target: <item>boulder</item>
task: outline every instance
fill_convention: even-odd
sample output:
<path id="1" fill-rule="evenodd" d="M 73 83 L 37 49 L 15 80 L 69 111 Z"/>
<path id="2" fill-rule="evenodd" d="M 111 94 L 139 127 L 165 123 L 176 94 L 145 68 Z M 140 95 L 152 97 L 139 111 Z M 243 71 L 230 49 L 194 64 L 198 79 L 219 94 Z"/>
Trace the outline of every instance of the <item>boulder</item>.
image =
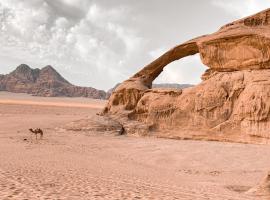
<path id="1" fill-rule="evenodd" d="M 268 171 L 268 174 L 264 177 L 260 183 L 254 187 L 247 191 L 247 194 L 254 196 L 256 199 L 265 200 L 269 200 L 270 198 L 270 174 Z"/>

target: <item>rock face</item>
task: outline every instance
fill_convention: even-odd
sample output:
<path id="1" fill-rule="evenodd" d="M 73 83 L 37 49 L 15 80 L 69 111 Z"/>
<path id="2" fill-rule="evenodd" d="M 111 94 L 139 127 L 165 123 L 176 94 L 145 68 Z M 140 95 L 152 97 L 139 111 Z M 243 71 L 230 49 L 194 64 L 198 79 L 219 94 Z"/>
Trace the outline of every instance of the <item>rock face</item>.
<path id="1" fill-rule="evenodd" d="M 152 88 L 165 88 L 180 89 L 189 88 L 187 87 L 192 87 L 195 85 L 189 84 L 185 84 L 169 83 L 161 83 L 157 84 L 152 84 Z M 117 84 L 112 88 L 107 91 L 107 95 L 106 99 L 110 99 L 109 98 L 111 95 L 116 89 L 120 84 L 119 82 L 118 84 Z"/>
<path id="2" fill-rule="evenodd" d="M 217 32 L 190 40 L 173 48 L 148 65 L 118 86 L 111 96 L 103 113 L 117 119 L 125 125 L 128 133 L 137 133 L 140 126 L 140 134 L 155 134 L 161 137 L 188 138 L 240 141 L 247 142 L 254 140 L 261 142 L 265 138 L 270 138 L 270 24 L 270 9 L 268 9 L 249 17 L 233 22 L 222 27 Z M 166 65 L 174 61 L 199 52 L 202 62 L 210 68 L 202 76 L 202 82 L 197 86 L 181 90 L 152 89 L 152 83 L 163 70 Z"/>
<path id="3" fill-rule="evenodd" d="M 83 87 L 75 86 L 70 83 L 66 80 L 51 66 L 47 66 L 41 69 L 31 69 L 28 65 L 23 64 L 19 66 L 14 71 L 9 74 L 5 75 L 0 75 L 0 91 L 6 91 L 18 93 L 29 93 L 38 96 L 57 97 L 55 96 L 78 97 L 86 97 L 100 99 L 104 99 L 106 96 L 106 92 L 89 87 Z"/>
<path id="4" fill-rule="evenodd" d="M 258 185 L 252 188 L 248 191 L 247 190 L 247 194 L 249 194 L 253 196 L 257 199 L 264 200 L 269 200 L 270 198 L 270 174 L 268 171 L 268 173 Z"/>

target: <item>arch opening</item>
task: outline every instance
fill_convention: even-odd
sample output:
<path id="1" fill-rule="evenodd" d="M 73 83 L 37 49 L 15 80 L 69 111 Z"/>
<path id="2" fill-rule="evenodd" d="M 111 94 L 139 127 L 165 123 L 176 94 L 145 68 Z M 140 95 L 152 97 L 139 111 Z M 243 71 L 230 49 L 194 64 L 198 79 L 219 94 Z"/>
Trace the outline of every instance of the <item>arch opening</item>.
<path id="1" fill-rule="evenodd" d="M 165 66 L 163 70 L 155 80 L 153 81 L 152 86 L 154 88 L 165 88 L 163 87 L 170 88 L 178 88 L 187 87 L 199 84 L 202 80 L 201 81 L 201 76 L 205 71 L 208 68 L 201 62 L 199 54 L 197 52 L 197 54 L 185 57 L 179 60 L 172 62 Z"/>

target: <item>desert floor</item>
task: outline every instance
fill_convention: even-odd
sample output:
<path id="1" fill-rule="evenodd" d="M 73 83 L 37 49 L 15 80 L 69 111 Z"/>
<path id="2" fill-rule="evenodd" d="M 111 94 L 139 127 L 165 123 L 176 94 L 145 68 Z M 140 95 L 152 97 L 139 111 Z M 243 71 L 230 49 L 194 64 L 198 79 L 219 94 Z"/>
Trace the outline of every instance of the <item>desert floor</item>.
<path id="1" fill-rule="evenodd" d="M 246 195 L 246 191 L 257 184 L 266 174 L 270 168 L 270 146 L 245 144 L 199 141 L 173 140 L 146 137 L 142 138 L 127 136 L 119 136 L 92 132 L 68 131 L 63 128 L 67 123 L 80 119 L 89 118 L 102 109 L 106 101 L 93 100 L 81 98 L 51 98 L 33 97 L 26 95 L 0 92 L 0 199 L 26 199 L 30 200 L 39 199 L 68 199 L 72 200 L 83 199 L 164 199 L 202 200 L 207 199 L 219 200 L 255 199 Z M 45 133 L 43 140 L 37 140 L 27 129 L 41 127 Z"/>

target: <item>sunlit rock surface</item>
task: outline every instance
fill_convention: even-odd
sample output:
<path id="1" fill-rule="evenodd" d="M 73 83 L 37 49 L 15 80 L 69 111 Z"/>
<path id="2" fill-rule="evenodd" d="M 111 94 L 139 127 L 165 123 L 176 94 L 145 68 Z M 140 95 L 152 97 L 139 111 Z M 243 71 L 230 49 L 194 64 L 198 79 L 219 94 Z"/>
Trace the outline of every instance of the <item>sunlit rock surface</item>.
<path id="1" fill-rule="evenodd" d="M 148 65 L 118 86 L 111 96 L 103 113 L 120 121 L 125 128 L 127 133 L 134 134 L 153 135 L 172 138 L 220 140 L 224 141 L 261 142 L 270 137 L 270 122 L 269 118 L 270 98 L 270 31 L 270 10 L 268 9 L 252 16 L 233 22 L 224 26 L 217 32 L 190 40 L 173 48 Z M 152 83 L 162 72 L 164 67 L 172 62 L 199 52 L 202 62 L 210 68 L 202 76 L 202 81 L 199 85 L 185 89 L 151 89 Z"/>

